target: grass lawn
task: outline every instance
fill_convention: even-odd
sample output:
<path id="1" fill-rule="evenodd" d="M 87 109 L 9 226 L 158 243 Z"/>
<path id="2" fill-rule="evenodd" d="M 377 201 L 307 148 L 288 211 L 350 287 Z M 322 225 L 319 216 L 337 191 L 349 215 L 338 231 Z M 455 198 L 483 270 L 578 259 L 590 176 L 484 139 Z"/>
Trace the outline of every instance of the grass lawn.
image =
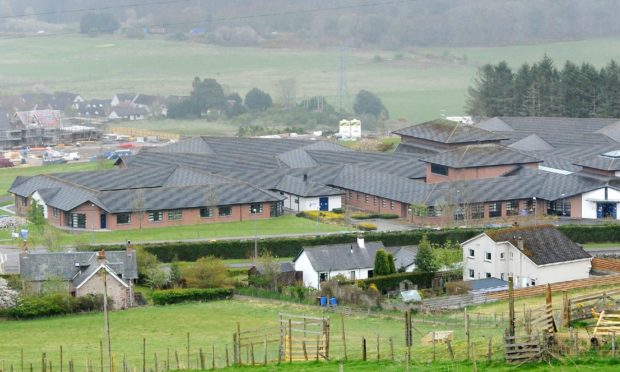
<path id="1" fill-rule="evenodd" d="M 48 165 L 42 166 L 32 166 L 5 168 L 0 169 L 0 197 L 8 194 L 8 189 L 17 176 L 33 176 L 38 174 L 51 173 L 67 172 L 96 170 L 101 163 L 97 162 L 72 162 L 72 163 Z M 107 169 L 113 167 L 113 161 L 103 163 L 103 167 Z"/>
<path id="2" fill-rule="evenodd" d="M 51 36 L 42 37 L 7 38 L 0 41 L 3 57 L 0 63 L 6 93 L 19 93 L 31 90 L 33 84 L 44 84 L 52 90 L 76 91 L 88 98 L 112 97 L 115 92 L 128 91 L 155 94 L 188 94 L 194 76 L 215 78 L 225 87 L 243 96 L 250 88 L 259 87 L 278 99 L 278 81 L 285 78 L 296 78 L 298 98 L 324 94 L 333 105 L 337 103 L 339 49 L 306 49 L 233 48 L 187 42 L 175 42 L 156 39 L 146 40 L 131 40 L 113 36 L 86 37 L 78 36 Z M 401 53 L 403 58 L 395 58 L 395 52 L 371 50 L 348 49 L 345 53 L 346 74 L 349 94 L 348 102 L 351 107 L 355 94 L 361 89 L 371 90 L 381 97 L 393 118 L 404 118 L 411 122 L 419 122 L 443 115 L 463 115 L 467 89 L 480 65 L 506 60 L 515 70 L 521 62 L 536 62 L 546 53 L 561 67 L 567 59 L 579 63 L 586 60 L 598 67 L 620 54 L 620 39 L 589 40 L 503 47 L 471 48 L 417 48 Z M 183 129 L 184 124 L 172 122 L 152 123 L 144 124 L 159 127 L 169 125 L 170 132 L 185 131 L 199 133 L 206 129 L 222 134 L 229 130 L 216 125 L 194 126 Z M 382 62 L 373 62 L 375 54 L 382 56 Z"/>
<path id="3" fill-rule="evenodd" d="M 153 228 L 119 231 L 71 232 L 60 230 L 60 244 L 64 246 L 77 244 L 122 243 L 130 240 L 135 243 L 151 241 L 205 239 L 215 239 L 233 237 L 242 237 L 253 238 L 256 231 L 259 236 L 293 234 L 312 234 L 318 232 L 354 231 L 347 226 L 320 223 L 317 231 L 316 221 L 290 215 L 285 215 L 280 217 L 253 221 L 230 222 L 224 223 L 203 224 L 173 227 Z M 29 231 L 35 231 L 32 227 Z"/>

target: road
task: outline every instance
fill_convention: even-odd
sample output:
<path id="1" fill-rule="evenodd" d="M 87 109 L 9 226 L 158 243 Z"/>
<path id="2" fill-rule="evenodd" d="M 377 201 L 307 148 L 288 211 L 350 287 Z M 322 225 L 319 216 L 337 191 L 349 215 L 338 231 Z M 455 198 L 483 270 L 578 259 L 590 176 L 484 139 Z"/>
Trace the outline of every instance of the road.
<path id="1" fill-rule="evenodd" d="M 590 254 L 595 257 L 616 256 L 620 257 L 620 247 L 611 247 L 609 248 L 584 248 L 584 250 L 588 252 Z"/>

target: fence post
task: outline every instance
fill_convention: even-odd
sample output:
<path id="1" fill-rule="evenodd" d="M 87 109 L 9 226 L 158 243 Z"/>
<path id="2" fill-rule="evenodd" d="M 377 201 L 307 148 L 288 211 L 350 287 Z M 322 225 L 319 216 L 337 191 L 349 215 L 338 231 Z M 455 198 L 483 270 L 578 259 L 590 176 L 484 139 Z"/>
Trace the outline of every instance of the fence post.
<path id="1" fill-rule="evenodd" d="M 143 342 L 142 365 L 142 372 L 146 372 L 146 340 L 147 339 L 143 338 Z"/>
<path id="2" fill-rule="evenodd" d="M 226 343 L 225 348 L 225 355 L 226 363 L 226 367 L 229 367 L 230 366 L 229 359 L 229 355 L 228 346 Z"/>
<path id="3" fill-rule="evenodd" d="M 492 358 L 492 336 L 489 336 L 488 347 L 488 351 L 487 358 L 488 356 L 488 361 L 491 362 Z"/>
<path id="4" fill-rule="evenodd" d="M 190 332 L 187 332 L 187 361 L 186 368 L 188 369 L 192 368 L 190 366 Z"/>
<path id="5" fill-rule="evenodd" d="M 366 349 L 366 338 L 364 337 L 362 337 L 362 360 L 365 361 L 367 360 Z"/>
<path id="6" fill-rule="evenodd" d="M 347 353 L 346 340 L 346 336 L 344 322 L 344 316 L 342 312 L 340 313 L 341 321 L 341 331 L 343 346 L 344 356 L 344 360 L 347 361 Z"/>
<path id="7" fill-rule="evenodd" d="M 563 291 L 563 322 L 565 327 L 570 327 L 571 320 L 570 317 L 571 317 L 570 312 L 570 301 L 568 297 L 568 293 L 565 289 L 565 291 Z"/>
<path id="8" fill-rule="evenodd" d="M 304 355 L 304 358 L 307 362 L 308 358 L 308 357 L 306 345 L 306 341 L 304 339 L 302 342 L 302 347 Z"/>
<path id="9" fill-rule="evenodd" d="M 466 316 L 466 320 L 465 324 L 466 330 L 467 350 L 467 360 L 470 360 L 471 356 L 472 347 L 471 343 L 470 328 L 470 317 L 468 313 Z"/>
<path id="10" fill-rule="evenodd" d="M 59 368 L 60 372 L 63 372 L 63 348 L 61 344 L 59 348 L 59 353 L 60 361 Z"/>
<path id="11" fill-rule="evenodd" d="M 289 359 L 289 363 L 292 363 L 292 352 L 293 354 L 292 347 L 292 322 L 290 318 L 288 321 L 288 331 L 289 337 L 288 341 Z"/>
<path id="12" fill-rule="evenodd" d="M 378 333 L 376 338 L 377 340 L 377 360 L 380 360 L 380 338 Z"/>
<path id="13" fill-rule="evenodd" d="M 614 330 L 612 333 L 612 357 L 615 357 L 616 351 L 616 333 Z"/>
<path id="14" fill-rule="evenodd" d="M 449 339 L 447 339 L 446 342 L 447 348 L 450 355 L 452 361 L 454 361 L 454 353 L 452 347 L 451 348 L 451 343 Z"/>
<path id="15" fill-rule="evenodd" d="M 433 362 L 437 361 L 436 360 L 436 332 L 437 331 L 433 330 L 432 337 L 433 355 Z"/>
<path id="16" fill-rule="evenodd" d="M 46 354 L 47 353 L 43 352 L 41 358 L 41 370 L 42 372 L 46 372 L 47 365 L 46 360 Z"/>
<path id="17" fill-rule="evenodd" d="M 199 353 L 200 369 L 202 370 L 206 369 L 204 367 L 204 356 L 202 348 L 199 348 Z"/>
<path id="18" fill-rule="evenodd" d="M 104 370 L 103 350 L 103 342 L 100 338 L 99 342 L 100 352 L 100 372 L 103 372 Z"/>
<path id="19" fill-rule="evenodd" d="M 251 362 L 251 365 L 254 366 L 255 364 L 254 351 L 253 346 L 253 342 L 251 342 L 250 345 Z"/>
<path id="20" fill-rule="evenodd" d="M 394 361 L 394 352 L 393 339 L 391 336 L 389 339 L 390 351 L 390 355 L 391 361 Z"/>
<path id="21" fill-rule="evenodd" d="M 213 343 L 212 346 L 212 369 L 215 369 L 216 368 L 215 359 L 215 347 Z"/>

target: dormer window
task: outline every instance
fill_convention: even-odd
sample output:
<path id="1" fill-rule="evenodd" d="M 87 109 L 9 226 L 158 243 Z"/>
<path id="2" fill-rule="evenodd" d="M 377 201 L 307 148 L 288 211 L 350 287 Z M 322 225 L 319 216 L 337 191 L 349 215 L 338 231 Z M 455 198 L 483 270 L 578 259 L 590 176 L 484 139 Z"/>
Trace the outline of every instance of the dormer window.
<path id="1" fill-rule="evenodd" d="M 431 164 L 431 173 L 439 175 L 448 176 L 448 167 L 443 165 L 432 163 Z"/>

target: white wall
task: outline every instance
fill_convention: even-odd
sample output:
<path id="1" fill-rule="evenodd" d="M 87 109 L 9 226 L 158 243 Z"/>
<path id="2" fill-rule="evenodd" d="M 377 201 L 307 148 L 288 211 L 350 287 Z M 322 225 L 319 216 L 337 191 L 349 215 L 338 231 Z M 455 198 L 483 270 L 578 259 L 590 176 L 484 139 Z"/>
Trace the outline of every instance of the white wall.
<path id="1" fill-rule="evenodd" d="M 293 194 L 283 193 L 282 195 L 288 198 L 284 202 L 284 207 L 296 211 L 310 211 L 319 209 L 319 201 L 320 197 L 299 197 Z M 329 212 L 335 208 L 342 208 L 342 195 L 337 195 L 335 196 L 329 196 L 328 204 Z M 296 199 L 300 203 L 294 203 Z"/>
<path id="2" fill-rule="evenodd" d="M 537 265 L 532 261 L 516 247 L 506 242 L 497 243 L 487 236 L 483 234 L 468 241 L 463 244 L 463 280 L 481 279 L 486 277 L 486 273 L 491 273 L 491 277 L 500 279 L 507 280 L 509 276 L 513 276 L 516 288 L 527 287 L 533 279 L 536 285 L 588 278 L 591 266 L 590 259 L 545 265 Z M 469 249 L 474 249 L 475 253 L 474 257 L 469 257 Z M 469 277 L 469 269 L 474 269 L 474 278 Z M 486 260 L 486 252 L 491 252 L 491 260 Z M 501 260 L 501 253 L 505 254 Z"/>
<path id="3" fill-rule="evenodd" d="M 597 202 L 593 201 L 588 201 L 588 199 L 591 199 L 603 201 L 605 200 L 605 191 L 604 187 L 599 189 L 595 190 L 582 194 L 581 201 L 582 199 L 582 218 L 595 219 L 597 218 Z M 608 200 L 620 200 L 620 191 L 608 187 Z M 618 202 L 616 205 L 617 214 L 617 218 L 620 219 L 620 214 L 618 210 Z"/>
<path id="4" fill-rule="evenodd" d="M 305 252 L 302 252 L 294 263 L 295 271 L 303 271 L 303 282 L 304 286 L 319 289 L 320 287 L 319 278 L 320 273 L 313 268 Z M 374 268 L 360 268 L 362 269 L 338 270 L 334 270 L 327 272 L 328 278 L 332 278 L 340 274 L 341 274 L 350 279 L 368 279 L 368 271 Z M 354 278 L 351 277 L 351 272 L 354 272 Z"/>

